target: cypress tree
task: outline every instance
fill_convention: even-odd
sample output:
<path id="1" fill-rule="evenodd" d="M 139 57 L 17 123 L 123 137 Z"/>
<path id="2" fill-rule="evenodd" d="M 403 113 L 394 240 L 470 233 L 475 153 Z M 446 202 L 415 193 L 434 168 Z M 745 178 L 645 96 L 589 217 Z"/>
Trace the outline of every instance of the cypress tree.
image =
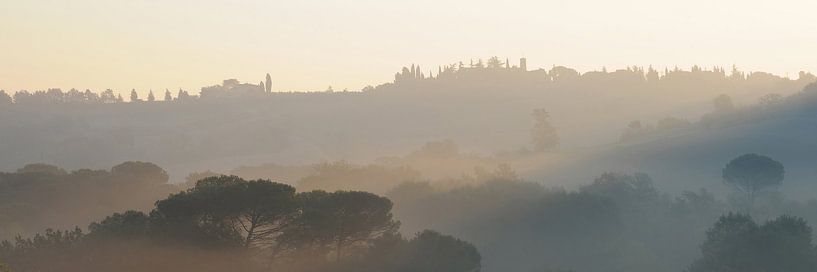
<path id="1" fill-rule="evenodd" d="M 272 89 L 272 81 L 271 77 L 269 73 L 266 74 L 266 78 L 265 91 L 268 93 L 270 93 Z"/>

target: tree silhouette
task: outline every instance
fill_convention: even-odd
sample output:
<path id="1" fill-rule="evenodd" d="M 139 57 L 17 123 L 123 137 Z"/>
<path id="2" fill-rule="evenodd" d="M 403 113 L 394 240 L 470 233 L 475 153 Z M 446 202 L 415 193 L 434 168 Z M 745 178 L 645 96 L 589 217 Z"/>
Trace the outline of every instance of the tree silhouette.
<path id="1" fill-rule="evenodd" d="M 270 93 L 272 89 L 272 81 L 271 77 L 269 73 L 266 74 L 265 88 L 265 92 Z"/>
<path id="2" fill-rule="evenodd" d="M 707 232 L 705 241 L 701 246 L 702 257 L 694 262 L 690 267 L 689 272 L 731 271 L 750 272 L 779 271 L 796 272 L 816 271 L 817 263 L 815 248 L 812 244 L 812 230 L 803 219 L 784 215 L 766 223 L 759 227 L 750 216 L 732 213 L 720 217 L 713 227 Z"/>
<path id="3" fill-rule="evenodd" d="M 765 107 L 771 107 L 776 105 L 782 102 L 783 100 L 783 96 L 779 94 L 773 94 L 768 94 L 761 97 L 760 97 L 758 102 L 760 106 Z"/>
<path id="4" fill-rule="evenodd" d="M 168 102 L 173 100 L 171 93 L 167 88 L 164 96 L 164 101 Z"/>
<path id="5" fill-rule="evenodd" d="M 407 241 L 399 235 L 387 235 L 374 241 L 362 260 L 368 262 L 362 265 L 370 268 L 358 271 L 372 271 L 408 272 L 423 271 L 468 272 L 476 272 L 481 270 L 481 256 L 475 247 L 471 244 L 448 235 L 444 235 L 432 230 L 425 230 L 416 234 L 414 238 Z"/>
<path id="6" fill-rule="evenodd" d="M 148 226 L 150 219 L 144 212 L 130 210 L 123 213 L 115 213 L 112 215 L 108 216 L 100 222 L 95 222 L 89 225 L 89 231 L 97 238 L 101 238 L 98 236 L 108 236 L 105 238 L 131 238 L 141 236 L 147 234 Z"/>
<path id="7" fill-rule="evenodd" d="M 87 103 L 99 103 L 100 101 L 100 96 L 97 94 L 92 92 L 88 89 L 86 89 L 86 91 L 84 93 L 84 97 Z"/>
<path id="8" fill-rule="evenodd" d="M 180 101 L 186 101 L 190 99 L 191 97 L 188 93 L 188 92 L 180 88 L 177 95 L 176 99 Z"/>
<path id="9" fill-rule="evenodd" d="M 147 162 L 130 161 L 128 162 L 124 162 L 111 168 L 111 174 L 119 177 L 133 180 L 137 182 L 141 182 L 151 184 L 164 184 L 168 182 L 169 176 L 165 170 L 155 164 Z"/>
<path id="10" fill-rule="evenodd" d="M 495 57 L 492 57 L 488 60 L 487 65 L 488 68 L 502 68 L 502 67 L 505 63 L 500 60 L 497 56 L 493 56 Z"/>
<path id="11" fill-rule="evenodd" d="M 11 104 L 13 101 L 11 96 L 7 94 L 4 90 L 0 90 L 0 105 L 7 104 Z"/>
<path id="12" fill-rule="evenodd" d="M 131 92 L 130 95 L 130 102 L 138 102 L 142 101 L 138 98 L 138 95 L 134 88 Z"/>
<path id="13" fill-rule="evenodd" d="M 320 190 L 301 194 L 299 198 L 302 205 L 302 214 L 295 225 L 299 227 L 289 229 L 284 235 L 288 243 L 316 246 L 320 248 L 334 250 L 336 261 L 340 262 L 344 255 L 346 249 L 357 245 L 366 244 L 377 238 L 387 234 L 394 233 L 399 228 L 399 223 L 393 220 L 391 211 L 392 203 L 389 199 L 365 192 L 347 191 L 338 191 L 331 194 Z"/>
<path id="14" fill-rule="evenodd" d="M 147 98 L 148 103 L 149 102 L 153 102 L 155 101 L 155 97 L 151 89 Z"/>
<path id="15" fill-rule="evenodd" d="M 715 112 L 720 113 L 727 113 L 735 110 L 735 107 L 731 97 L 725 94 L 721 94 L 713 100 L 713 104 L 714 106 Z"/>
<path id="16" fill-rule="evenodd" d="M 750 211 L 754 203 L 757 194 L 764 189 L 780 185 L 784 178 L 784 168 L 781 163 L 765 156 L 754 154 L 745 154 L 734 159 L 728 163 L 722 172 L 723 182 L 736 190 L 746 194 Z"/>
<path id="17" fill-rule="evenodd" d="M 68 172 L 61 168 L 57 166 L 48 164 L 38 163 L 28 164 L 21 168 L 17 169 L 16 173 L 23 173 L 21 174 L 30 173 L 35 173 L 53 175 L 59 176 L 68 174 Z"/>
<path id="18" fill-rule="evenodd" d="M 549 151 L 555 149 L 558 145 L 560 140 L 556 130 L 549 122 L 549 113 L 544 109 L 534 109 L 531 115 L 534 119 L 534 125 L 531 131 L 532 142 L 534 147 L 534 150 L 538 152 Z"/>
<path id="19" fill-rule="evenodd" d="M 416 235 L 418 236 L 408 242 L 408 255 L 404 264 L 398 271 L 435 271 L 458 272 L 468 272 L 479 271 L 481 268 L 481 257 L 476 248 L 471 244 L 447 235 L 443 235 L 435 231 L 426 230 Z"/>
<path id="20" fill-rule="evenodd" d="M 107 89 L 101 93 L 100 96 L 100 101 L 103 103 L 116 103 L 118 99 L 117 98 L 117 97 L 111 89 Z"/>
<path id="21" fill-rule="evenodd" d="M 188 190 L 188 193 L 194 196 L 208 209 L 206 213 L 223 216 L 216 221 L 227 224 L 243 237 L 242 246 L 246 248 L 253 246 L 265 247 L 273 245 L 273 241 L 282 231 L 296 214 L 295 195 L 295 189 L 288 185 L 273 182 L 266 180 L 258 180 L 246 181 L 235 176 L 217 176 L 205 178 L 197 182 L 196 186 Z M 220 205 L 213 206 L 206 203 L 220 203 Z"/>

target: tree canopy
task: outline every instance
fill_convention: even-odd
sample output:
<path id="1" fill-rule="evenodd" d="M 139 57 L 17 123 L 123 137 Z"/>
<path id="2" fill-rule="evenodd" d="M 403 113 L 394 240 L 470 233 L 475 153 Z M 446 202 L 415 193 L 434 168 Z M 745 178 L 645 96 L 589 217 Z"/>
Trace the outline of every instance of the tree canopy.
<path id="1" fill-rule="evenodd" d="M 730 213 L 719 218 L 713 227 L 707 232 L 705 241 L 701 246 L 701 252 L 703 256 L 691 265 L 690 272 L 754 272 L 777 271 L 798 272 L 815 271 L 817 267 L 817 253 L 812 242 L 812 230 L 802 218 L 783 215 L 762 225 L 758 225 L 750 216 Z"/>
<path id="2" fill-rule="evenodd" d="M 298 193 L 291 186 L 266 180 L 245 180 L 236 176 L 221 176 L 204 177 L 193 187 L 156 202 L 155 207 L 149 214 L 137 211 L 115 213 L 98 222 L 92 223 L 87 234 L 78 229 L 71 231 L 49 231 L 30 239 L 17 238 L 15 242 L 0 243 L 0 258 L 12 260 L 13 267 L 20 267 L 20 271 L 86 271 L 106 271 L 137 267 L 136 271 L 152 271 L 174 267 L 174 271 L 218 271 L 217 267 L 250 271 L 266 271 L 272 266 L 283 271 L 440 271 L 463 272 L 478 271 L 481 266 L 481 257 L 474 246 L 461 240 L 432 231 L 424 231 L 411 240 L 404 240 L 398 232 L 399 224 L 391 214 L 392 203 L 389 199 L 366 192 L 346 191 L 329 192 L 317 191 Z M 196 259 L 191 264 L 184 261 L 198 254 L 212 258 Z"/>
<path id="3" fill-rule="evenodd" d="M 750 209 L 754 202 L 757 195 L 760 191 L 780 185 L 784 178 L 784 168 L 781 163 L 763 155 L 753 154 L 745 154 L 734 159 L 728 163 L 722 171 L 723 182 L 738 191 L 746 194 Z"/>

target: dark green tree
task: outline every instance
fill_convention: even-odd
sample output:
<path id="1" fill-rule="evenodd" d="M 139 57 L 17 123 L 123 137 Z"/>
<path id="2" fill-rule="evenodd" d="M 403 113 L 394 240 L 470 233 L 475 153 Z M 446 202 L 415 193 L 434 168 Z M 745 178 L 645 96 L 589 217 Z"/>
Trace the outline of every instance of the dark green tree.
<path id="1" fill-rule="evenodd" d="M 147 233 L 150 221 L 150 218 L 145 213 L 131 210 L 123 213 L 115 213 L 105 218 L 104 220 L 90 224 L 89 229 L 89 235 L 96 238 L 133 238 L 144 237 Z"/>
<path id="2" fill-rule="evenodd" d="M 817 253 L 812 242 L 812 230 L 803 219 L 784 215 L 759 226 L 748 215 L 734 214 L 729 214 L 721 217 L 707 233 L 705 242 L 701 245 L 702 257 L 694 262 L 690 267 L 689 272 L 762 272 L 773 271 L 800 272 L 815 271 L 817 267 Z"/>
<path id="3" fill-rule="evenodd" d="M 401 272 L 422 271 L 468 272 L 476 272 L 481 270 L 481 256 L 475 247 L 469 243 L 447 235 L 443 235 L 434 231 L 427 230 L 420 233 L 413 239 L 408 242 L 405 262 L 396 270 Z"/>
<path id="4" fill-rule="evenodd" d="M 395 221 L 391 212 L 392 203 L 389 199 L 365 192 L 347 191 L 339 191 L 332 193 L 321 191 L 314 191 L 298 195 L 302 210 L 296 224 L 285 232 L 284 237 L 285 242 L 293 246 L 303 246 L 315 248 L 315 250 L 328 252 L 334 250 L 336 261 L 340 262 L 348 248 L 365 245 L 377 238 L 396 232 L 399 227 L 399 222 Z"/>
<path id="5" fill-rule="evenodd" d="M 288 185 L 273 182 L 266 180 L 257 180 L 247 181 L 235 176 L 211 176 L 198 181 L 195 186 L 186 191 L 172 196 L 157 203 L 157 215 L 171 223 L 177 223 L 179 227 L 188 224 L 191 228 L 200 230 L 205 234 L 215 234 L 214 240 L 236 245 L 248 249 L 252 247 L 264 249 L 276 247 L 276 238 L 293 219 L 296 215 L 295 189 Z"/>
<path id="6" fill-rule="evenodd" d="M 817 253 L 812 242 L 812 229 L 804 219 L 797 217 L 784 215 L 766 223 L 760 228 L 761 234 L 759 238 L 761 242 L 761 247 L 764 252 L 760 257 L 763 266 L 766 267 L 766 271 L 787 271 L 796 272 L 817 271 Z"/>
<path id="7" fill-rule="evenodd" d="M 297 214 L 295 198 L 295 189 L 291 186 L 284 184 L 271 182 L 267 180 L 254 180 L 238 184 L 236 190 L 230 190 L 235 200 L 228 206 L 232 209 L 230 219 L 244 238 L 244 247 L 258 246 L 262 247 L 273 246 L 274 239 L 286 228 Z"/>
<path id="8" fill-rule="evenodd" d="M 784 167 L 781 163 L 763 155 L 751 154 L 745 154 L 734 159 L 728 163 L 722 171 L 723 182 L 737 191 L 746 195 L 748 201 L 749 209 L 751 210 L 758 193 L 768 188 L 772 188 L 781 184 L 784 178 Z"/>
<path id="9" fill-rule="evenodd" d="M 580 188 L 580 192 L 606 197 L 613 201 L 621 208 L 632 208 L 639 205 L 652 205 L 660 199 L 660 193 L 654 186 L 652 179 L 646 173 L 636 173 L 632 175 L 612 172 L 608 172 L 603 174 L 591 184 Z"/>
<path id="10" fill-rule="evenodd" d="M 166 171 L 160 167 L 152 163 L 147 162 L 129 161 L 112 167 L 111 172 L 114 176 L 133 180 L 139 182 L 151 184 L 167 184 L 169 177 Z"/>
<path id="11" fill-rule="evenodd" d="M 691 272 L 745 272 L 760 271 L 756 266 L 756 258 L 754 250 L 756 241 L 754 241 L 759 228 L 749 215 L 731 214 L 720 217 L 713 227 L 707 231 L 705 242 L 701 246 L 701 251 L 703 256 L 692 265 L 690 269 Z"/>
<path id="12" fill-rule="evenodd" d="M 402 272 L 429 271 L 462 272 L 476 272 L 481 270 L 481 255 L 473 245 L 459 239 L 430 230 L 424 230 L 410 240 L 406 240 L 398 234 L 387 234 L 373 241 L 370 248 L 355 262 L 346 265 L 355 267 L 354 271 L 373 272 L 377 271 Z"/>

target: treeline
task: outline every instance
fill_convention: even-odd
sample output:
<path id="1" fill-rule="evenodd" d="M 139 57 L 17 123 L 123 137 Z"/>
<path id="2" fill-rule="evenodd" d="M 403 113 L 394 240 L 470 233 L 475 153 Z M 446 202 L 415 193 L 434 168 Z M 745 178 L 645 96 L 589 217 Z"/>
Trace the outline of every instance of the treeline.
<path id="1" fill-rule="evenodd" d="M 398 232 L 400 223 L 393 218 L 391 200 L 370 193 L 353 191 L 314 191 L 297 193 L 292 186 L 264 180 L 246 180 L 233 176 L 219 176 L 202 179 L 193 187 L 156 202 L 154 209 L 148 213 L 133 211 L 112 214 L 100 222 L 92 223 L 87 234 L 79 229 L 72 231 L 47 231 L 32 238 L 19 237 L 13 242 L 0 243 L 0 259 L 6 260 L 14 271 L 225 271 L 439 271 L 480 271 L 481 258 L 474 245 L 430 230 L 419 232 L 411 239 L 403 238 Z"/>
<path id="2" fill-rule="evenodd" d="M 801 218 L 784 215 L 760 224 L 756 223 L 750 216 L 732 213 L 720 217 L 713 227 L 708 230 L 706 239 L 701 246 L 702 257 L 694 262 L 689 268 L 689 272 L 732 271 L 758 272 L 769 271 L 806 272 L 817 270 L 817 250 L 812 241 L 813 234 L 812 229 L 805 220 Z"/>
<path id="3" fill-rule="evenodd" d="M 64 91 L 58 88 L 52 88 L 47 90 L 39 90 L 31 92 L 24 90 L 19 91 L 11 95 L 0 89 L 0 104 L 11 104 L 13 103 L 25 105 L 58 104 L 101 104 L 124 103 L 126 102 L 120 93 L 115 93 L 111 88 L 99 93 L 94 92 L 89 89 L 82 91 L 75 89 Z M 187 91 L 180 89 L 174 98 L 169 90 L 166 90 L 163 101 L 187 101 L 197 98 L 193 95 L 190 95 Z M 132 90 L 129 102 L 151 102 L 158 101 L 155 97 L 152 90 L 144 101 L 139 98 L 135 90 Z"/>
<path id="4" fill-rule="evenodd" d="M 789 114 L 796 114 L 800 112 L 808 113 L 817 110 L 815 107 L 817 99 L 817 81 L 807 85 L 799 92 L 788 96 L 772 93 L 759 97 L 755 103 L 748 105 L 738 105 L 731 96 L 724 94 L 719 95 L 712 99 L 710 111 L 702 115 L 698 121 L 694 122 L 685 119 L 674 117 L 665 117 L 656 121 L 654 125 L 638 120 L 631 121 L 624 130 L 621 136 L 621 142 L 643 139 L 661 135 L 668 135 L 693 129 L 713 129 L 734 126 L 747 123 L 773 119 Z"/>
<path id="5" fill-rule="evenodd" d="M 535 183 L 499 179 L 481 184 L 473 184 L 456 188 L 442 189 L 425 182 L 405 183 L 386 195 L 395 201 L 395 215 L 402 220 L 407 231 L 430 228 L 452 234 L 474 243 L 484 257 L 484 268 L 489 271 L 668 271 L 814 271 L 816 259 L 810 224 L 817 224 L 817 200 L 799 201 L 787 199 L 775 189 L 782 179 L 782 169 L 771 163 L 753 163 L 759 159 L 751 154 L 737 158 L 728 164 L 724 173 L 728 185 L 734 186 L 736 193 L 725 198 L 718 197 L 706 190 L 686 191 L 674 196 L 658 190 L 649 176 L 642 173 L 631 174 L 607 173 L 574 191 Z M 753 227 L 749 214 L 758 220 L 773 222 L 764 227 Z M 744 225 L 728 224 L 736 216 L 728 213 L 738 213 Z"/>
<path id="6" fill-rule="evenodd" d="M 0 259 L 16 271 L 224 271 L 478 271 L 670 271 L 814 271 L 816 259 L 810 226 L 817 222 L 817 200 L 797 201 L 787 199 L 775 189 L 783 185 L 784 171 L 782 164 L 762 155 L 746 154 L 727 163 L 723 171 L 724 183 L 735 189 L 735 193 L 723 199 L 705 190 L 688 191 L 675 195 L 661 192 L 647 174 L 605 173 L 592 182 L 574 190 L 523 181 L 505 164 L 492 171 L 479 170 L 462 181 L 404 182 L 387 193 L 387 198 L 361 191 L 296 190 L 294 186 L 263 180 L 251 180 L 211 173 L 192 173 L 184 191 L 161 182 L 168 180 L 162 170 L 152 164 L 129 162 L 98 173 L 97 188 L 85 187 L 77 173 L 91 170 L 68 172 L 53 166 L 33 165 L 2 175 L 3 191 L 19 187 L 14 193 L 21 196 L 6 203 L 45 201 L 40 209 L 22 210 L 0 222 L 6 227 L 28 218 L 62 215 L 78 225 L 97 220 L 86 229 L 74 229 L 63 222 L 60 226 L 43 221 L 32 229 L 49 226 L 70 231 L 48 230 L 37 235 L 22 235 L 0 245 Z M 338 185 L 335 179 L 367 186 L 378 182 L 368 181 L 354 183 L 354 179 L 381 180 L 384 184 L 398 184 L 400 169 L 360 167 L 339 163 L 322 165 L 322 174 L 305 179 L 330 188 Z M 152 206 L 130 211 L 126 199 L 155 186 L 168 193 L 138 202 L 141 206 L 158 199 Z M 97 217 L 73 218 L 99 201 L 117 201 L 118 205 L 99 208 Z M 452 146 L 436 143 L 422 150 L 444 157 L 459 153 Z M 74 199 L 83 205 L 73 206 L 63 199 Z M 432 229 L 464 239 L 460 240 L 426 229 Z M 749 270 L 746 261 L 761 270 Z M 80 189 L 94 191 L 82 195 Z M 16 206 L 8 205 L 7 213 Z"/>
<path id="7" fill-rule="evenodd" d="M 554 66 L 549 69 L 542 69 L 528 70 L 525 57 L 520 60 L 518 65 L 512 65 L 509 60 L 503 61 L 495 56 L 485 61 L 479 58 L 476 62 L 472 59 L 469 64 L 459 62 L 437 67 L 436 71 L 430 69 L 427 74 L 417 65 L 412 64 L 411 67 L 403 67 L 401 71 L 395 74 L 394 83 L 381 85 L 377 87 L 366 87 L 363 91 L 371 91 L 381 89 L 391 89 L 390 85 L 414 85 L 426 83 L 459 81 L 498 78 L 526 81 L 532 80 L 542 84 L 582 82 L 589 87 L 599 84 L 619 84 L 624 82 L 633 83 L 644 83 L 674 85 L 682 85 L 697 81 L 714 83 L 718 82 L 738 84 L 742 82 L 765 82 L 786 81 L 790 79 L 764 72 L 751 72 L 741 71 L 734 65 L 728 73 L 725 68 L 716 66 L 708 69 L 695 65 L 688 70 L 684 70 L 677 67 L 671 68 L 666 68 L 661 71 L 650 66 L 646 68 L 638 66 L 632 66 L 612 71 L 603 68 L 599 71 L 590 71 L 583 73 L 571 68 L 563 66 Z M 797 81 L 810 82 L 817 80 L 816 76 L 808 72 L 802 71 L 798 74 Z"/>
<path id="8" fill-rule="evenodd" d="M 197 98 L 192 90 L 188 96 L 173 91 L 166 100 L 157 92 L 152 103 L 142 92 L 134 96 L 136 103 L 106 104 L 118 99 L 113 90 L 98 101 L 92 92 L 55 90 L 38 92 L 30 103 L 15 104 L 12 94 L 6 95 L 0 107 L 0 153 L 16 155 L 0 157 L 0 165 L 21 165 L 33 161 L 47 161 L 66 167 L 106 167 L 110 162 L 131 158 L 162 164 L 175 178 L 203 169 L 224 170 L 263 161 L 281 163 L 299 163 L 342 160 L 371 161 L 379 157 L 404 153 L 428 141 L 453 139 L 466 150 L 485 154 L 500 152 L 510 153 L 530 146 L 532 111 L 538 132 L 534 150 L 571 149 L 578 146 L 594 146 L 618 141 L 623 125 L 642 117 L 642 126 L 667 115 L 688 118 L 706 113 L 714 93 L 727 93 L 737 105 L 773 91 L 783 95 L 799 90 L 813 79 L 807 74 L 797 80 L 760 74 L 732 77 L 718 67 L 718 72 L 702 70 L 658 72 L 658 81 L 646 78 L 649 69 L 580 73 L 558 67 L 545 70 L 528 70 L 510 67 L 494 68 L 486 64 L 485 68 L 468 68 L 430 77 L 368 88 L 366 92 L 316 92 L 292 93 L 268 92 L 259 85 L 228 80 L 210 87 Z M 554 136 L 552 130 L 558 131 L 558 142 Z M 173 103 L 157 102 L 173 99 Z M 128 101 L 127 92 L 121 101 Z"/>
<path id="9" fill-rule="evenodd" d="M 0 172 L 0 240 L 10 238 L 17 234 L 30 235 L 47 227 L 66 228 L 84 224 L 101 218 L 115 211 L 130 209 L 145 210 L 150 208 L 155 201 L 177 190 L 177 186 L 168 183 L 169 178 L 165 170 L 155 164 L 143 162 L 126 162 L 105 170 L 80 169 L 69 172 L 56 166 L 44 164 L 31 164 L 12 172 Z"/>
<path id="10" fill-rule="evenodd" d="M 481 59 L 473 60 L 467 65 L 462 62 L 454 63 L 437 67 L 436 76 L 434 70 L 429 70 L 427 75 L 418 64 L 405 67 L 396 74 L 393 82 L 374 87 L 370 85 L 362 89 L 363 92 L 394 89 L 393 85 L 414 85 L 426 83 L 434 85 L 440 82 L 469 81 L 488 78 L 509 79 L 524 81 L 534 81 L 540 84 L 557 83 L 584 82 L 591 86 L 613 82 L 646 83 L 665 83 L 670 85 L 685 84 L 684 82 L 704 81 L 713 82 L 768 82 L 789 81 L 789 79 L 764 72 L 744 72 L 733 66 L 729 73 L 722 67 L 712 67 L 711 71 L 696 65 L 687 70 L 683 70 L 677 67 L 660 71 L 650 66 L 646 68 L 637 66 L 628 67 L 610 72 L 605 67 L 600 71 L 592 71 L 581 73 L 574 69 L 563 66 L 553 66 L 550 70 L 544 69 L 528 70 L 525 58 L 520 59 L 519 65 L 511 65 L 507 59 L 503 61 L 494 55 L 485 62 Z M 275 94 L 271 91 L 272 81 L 268 73 L 265 80 L 256 84 L 242 83 L 235 79 L 224 80 L 222 84 L 202 87 L 198 95 L 179 88 L 175 95 L 166 88 L 162 100 L 158 99 L 151 89 L 145 98 L 140 98 L 135 89 L 130 91 L 128 102 L 193 101 L 200 99 L 221 99 L 233 97 L 243 97 Z M 108 89 L 98 93 L 87 89 L 83 91 L 76 89 L 65 91 L 59 88 L 35 91 L 21 90 L 12 94 L 0 89 L 0 104 L 24 104 L 28 105 L 64 103 L 75 104 L 105 104 L 126 102 L 121 93 Z M 810 82 L 817 80 L 813 74 L 800 71 L 797 81 Z M 331 86 L 322 92 L 335 92 Z"/>

